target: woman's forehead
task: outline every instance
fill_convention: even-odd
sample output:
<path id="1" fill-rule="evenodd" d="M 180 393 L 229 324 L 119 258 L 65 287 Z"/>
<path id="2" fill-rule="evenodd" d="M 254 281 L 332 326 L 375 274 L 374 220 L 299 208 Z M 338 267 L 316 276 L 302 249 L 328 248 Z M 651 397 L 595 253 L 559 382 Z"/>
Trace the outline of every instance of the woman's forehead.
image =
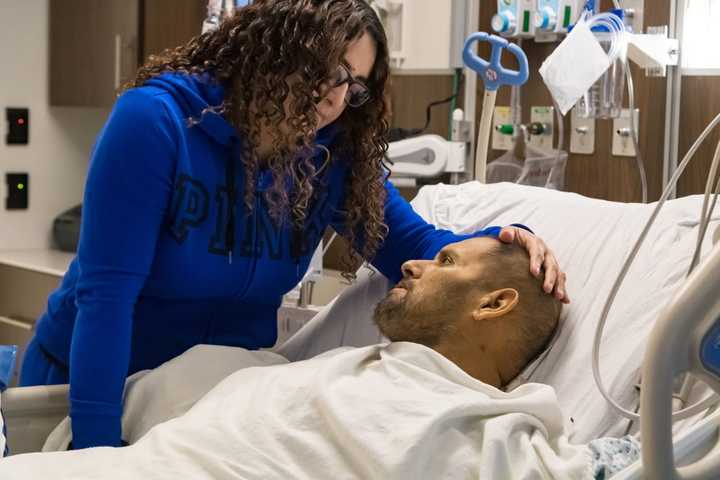
<path id="1" fill-rule="evenodd" d="M 353 76 L 359 79 L 367 79 L 370 75 L 373 66 L 375 62 L 376 50 L 375 42 L 369 34 L 366 32 L 349 44 L 344 56 L 344 60 L 350 68 Z"/>

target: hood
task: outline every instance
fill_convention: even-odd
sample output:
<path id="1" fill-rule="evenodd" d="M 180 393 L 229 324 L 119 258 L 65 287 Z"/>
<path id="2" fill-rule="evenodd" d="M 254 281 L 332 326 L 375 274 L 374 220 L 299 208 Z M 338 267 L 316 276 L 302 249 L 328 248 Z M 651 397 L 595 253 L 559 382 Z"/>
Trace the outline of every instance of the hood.
<path id="1" fill-rule="evenodd" d="M 193 128 L 199 128 L 215 141 L 228 147 L 229 151 L 225 161 L 225 181 L 230 207 L 229 219 L 226 225 L 225 235 L 228 248 L 228 263 L 232 263 L 233 249 L 235 237 L 235 224 L 237 191 L 236 182 L 237 173 L 236 168 L 237 156 L 240 140 L 236 129 L 217 112 L 224 99 L 224 87 L 213 79 L 210 73 L 196 74 L 173 73 L 169 72 L 155 77 L 147 81 L 145 85 L 162 89 L 170 93 L 183 112 L 184 119 L 194 119 Z M 316 145 L 329 146 L 336 136 L 339 129 L 337 125 L 331 124 L 320 130 L 316 137 Z M 264 189 L 271 180 L 260 171 L 260 178 L 265 177 L 258 189 Z M 321 147 L 316 147 L 312 153 L 313 157 L 320 154 Z M 205 111 L 209 107 L 214 107 L 215 111 Z"/>
<path id="2" fill-rule="evenodd" d="M 233 126 L 224 119 L 222 115 L 211 111 L 203 112 L 209 107 L 219 108 L 224 100 L 225 90 L 223 86 L 214 80 L 211 74 L 190 74 L 168 72 L 155 77 L 147 81 L 145 85 L 162 89 L 171 94 L 187 119 L 193 118 L 195 122 L 194 127 L 199 128 L 218 143 L 229 146 L 238 141 L 237 132 Z M 317 134 L 316 143 L 327 147 L 331 143 L 338 133 L 338 127 L 335 123 L 322 128 Z"/>

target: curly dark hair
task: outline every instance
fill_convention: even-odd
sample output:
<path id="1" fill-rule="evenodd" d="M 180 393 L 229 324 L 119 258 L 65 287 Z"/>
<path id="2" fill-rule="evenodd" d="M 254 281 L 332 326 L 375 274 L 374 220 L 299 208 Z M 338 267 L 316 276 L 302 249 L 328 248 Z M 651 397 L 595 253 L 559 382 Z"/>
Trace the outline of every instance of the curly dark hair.
<path id="1" fill-rule="evenodd" d="M 383 165 L 387 148 L 388 110 L 385 91 L 389 75 L 387 38 L 378 17 L 365 0 L 257 0 L 222 22 L 217 30 L 197 36 L 186 44 L 150 57 L 127 88 L 142 86 L 147 80 L 167 71 L 193 74 L 211 72 L 214 79 L 226 88 L 221 114 L 246 138 L 241 158 L 246 172 L 245 205 L 250 211 L 260 164 L 267 165 L 273 176 L 273 184 L 266 194 L 271 216 L 279 223 L 289 212 L 296 227 L 302 228 L 314 193 L 313 181 L 318 173 L 311 156 L 303 153 L 313 151 L 317 125 L 316 94 L 337 69 L 349 44 L 368 32 L 376 45 L 376 59 L 367 83 L 372 97 L 359 108 L 346 108 L 338 121 L 341 132 L 332 149 L 331 161 L 346 158 L 350 165 L 345 187 L 346 196 L 344 236 L 351 247 L 343 259 L 346 274 L 352 276 L 353 255 L 357 253 L 370 261 L 376 253 L 388 231 L 384 218 L 385 191 Z M 273 150 L 268 158 L 260 159 L 256 149 L 260 142 L 261 129 L 269 132 L 273 140 Z M 287 179 L 292 179 L 292 189 L 286 190 Z M 299 156 L 300 162 L 288 161 Z"/>

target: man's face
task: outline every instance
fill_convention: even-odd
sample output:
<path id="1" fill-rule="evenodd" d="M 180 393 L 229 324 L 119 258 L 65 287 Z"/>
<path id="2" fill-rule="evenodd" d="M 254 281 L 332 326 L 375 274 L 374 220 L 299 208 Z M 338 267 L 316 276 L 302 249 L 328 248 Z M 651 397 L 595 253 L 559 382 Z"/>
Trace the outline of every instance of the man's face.
<path id="1" fill-rule="evenodd" d="M 410 341 L 432 346 L 449 330 L 454 327 L 458 319 L 470 313 L 477 306 L 475 301 L 481 293 L 479 282 L 483 275 L 485 261 L 491 261 L 486 255 L 499 245 L 497 240 L 492 238 L 476 238 L 445 246 L 433 260 L 415 260 L 407 262 L 402 266 L 403 278 L 376 307 L 374 318 L 383 334 L 393 341 Z"/>

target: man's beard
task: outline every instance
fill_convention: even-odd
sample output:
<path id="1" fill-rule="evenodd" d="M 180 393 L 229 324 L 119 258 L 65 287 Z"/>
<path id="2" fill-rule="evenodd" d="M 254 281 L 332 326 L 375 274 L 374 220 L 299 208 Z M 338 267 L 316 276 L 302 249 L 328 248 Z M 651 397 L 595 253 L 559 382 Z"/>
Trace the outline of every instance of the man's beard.
<path id="1" fill-rule="evenodd" d="M 392 341 L 401 341 L 398 337 L 402 332 L 403 317 L 405 316 L 405 306 L 403 301 L 397 301 L 388 295 L 376 305 L 373 315 L 373 319 L 383 335 Z"/>
<path id="2" fill-rule="evenodd" d="M 445 325 L 432 315 L 425 315 L 416 306 L 417 313 L 408 309 L 406 299 L 395 299 L 392 295 L 388 295 L 376 305 L 373 316 L 374 321 L 383 335 L 392 341 L 404 341 L 418 343 L 431 347 L 437 344 L 445 331 Z"/>

